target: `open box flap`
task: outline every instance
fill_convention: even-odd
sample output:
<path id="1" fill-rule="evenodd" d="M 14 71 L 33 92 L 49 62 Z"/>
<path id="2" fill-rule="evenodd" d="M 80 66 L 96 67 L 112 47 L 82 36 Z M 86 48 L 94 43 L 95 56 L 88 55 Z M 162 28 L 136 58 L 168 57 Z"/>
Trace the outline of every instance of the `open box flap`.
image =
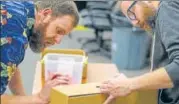
<path id="1" fill-rule="evenodd" d="M 99 84 L 100 85 L 99 83 L 89 83 L 87 84 L 80 84 L 72 85 L 62 86 L 54 87 L 53 89 L 62 93 L 66 95 L 67 96 L 71 97 L 80 96 L 89 95 L 96 94 L 100 94 Z"/>

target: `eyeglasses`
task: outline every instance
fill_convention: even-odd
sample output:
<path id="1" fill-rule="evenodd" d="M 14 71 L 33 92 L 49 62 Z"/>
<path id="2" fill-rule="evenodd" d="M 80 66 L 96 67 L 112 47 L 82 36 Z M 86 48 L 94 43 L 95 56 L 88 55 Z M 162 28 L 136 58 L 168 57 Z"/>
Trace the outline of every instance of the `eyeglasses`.
<path id="1" fill-rule="evenodd" d="M 134 20 L 136 20 L 137 19 L 135 13 L 131 11 L 132 7 L 138 2 L 136 1 L 134 1 L 130 6 L 127 11 L 127 15 L 129 19 Z"/>

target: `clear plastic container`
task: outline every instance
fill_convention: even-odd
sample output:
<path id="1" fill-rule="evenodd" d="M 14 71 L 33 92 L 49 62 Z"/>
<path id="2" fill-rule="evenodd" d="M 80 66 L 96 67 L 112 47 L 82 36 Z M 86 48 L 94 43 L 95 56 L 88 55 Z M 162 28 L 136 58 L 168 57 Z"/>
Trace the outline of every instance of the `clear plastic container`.
<path id="1" fill-rule="evenodd" d="M 45 79 L 49 78 L 48 77 L 48 72 L 59 73 L 65 75 L 69 75 L 72 79 L 72 84 L 80 84 L 82 81 L 83 65 L 84 65 L 85 57 L 80 55 L 76 55 L 62 54 L 49 53 L 45 55 L 43 59 L 44 60 L 45 70 Z"/>

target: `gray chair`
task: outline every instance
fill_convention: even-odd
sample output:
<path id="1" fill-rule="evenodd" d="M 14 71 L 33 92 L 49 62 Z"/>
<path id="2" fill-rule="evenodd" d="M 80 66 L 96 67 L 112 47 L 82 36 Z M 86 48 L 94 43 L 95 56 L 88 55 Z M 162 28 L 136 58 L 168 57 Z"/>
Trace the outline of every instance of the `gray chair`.
<path id="1" fill-rule="evenodd" d="M 86 42 L 84 44 L 83 42 L 82 49 L 88 48 L 86 46 L 91 43 L 97 43 L 98 47 L 98 48 L 86 51 L 88 52 L 86 53 L 96 52 L 100 52 L 105 53 L 106 56 L 110 57 L 110 48 L 111 46 L 105 44 L 105 43 L 110 41 L 109 39 L 105 40 L 104 38 L 103 40 L 103 32 L 108 31 L 112 31 L 111 21 L 110 14 L 110 13 L 112 9 L 113 4 L 114 6 L 114 1 L 113 3 L 105 1 L 91 1 L 87 2 L 87 8 L 81 11 L 80 13 L 83 20 L 83 25 L 89 28 L 95 29 L 94 30 L 95 37 L 94 39 L 82 38 L 77 39 L 81 42 L 82 40 L 86 40 Z"/>

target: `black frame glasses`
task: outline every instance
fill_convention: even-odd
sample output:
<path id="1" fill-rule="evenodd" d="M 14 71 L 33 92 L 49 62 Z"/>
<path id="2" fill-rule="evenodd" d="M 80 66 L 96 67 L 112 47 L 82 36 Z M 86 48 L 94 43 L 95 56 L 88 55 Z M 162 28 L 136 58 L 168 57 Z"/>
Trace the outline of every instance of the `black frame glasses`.
<path id="1" fill-rule="evenodd" d="M 134 1 L 130 6 L 127 11 L 127 15 L 129 19 L 134 20 L 136 20 L 137 19 L 135 13 L 131 11 L 132 7 L 138 2 L 136 1 Z"/>

